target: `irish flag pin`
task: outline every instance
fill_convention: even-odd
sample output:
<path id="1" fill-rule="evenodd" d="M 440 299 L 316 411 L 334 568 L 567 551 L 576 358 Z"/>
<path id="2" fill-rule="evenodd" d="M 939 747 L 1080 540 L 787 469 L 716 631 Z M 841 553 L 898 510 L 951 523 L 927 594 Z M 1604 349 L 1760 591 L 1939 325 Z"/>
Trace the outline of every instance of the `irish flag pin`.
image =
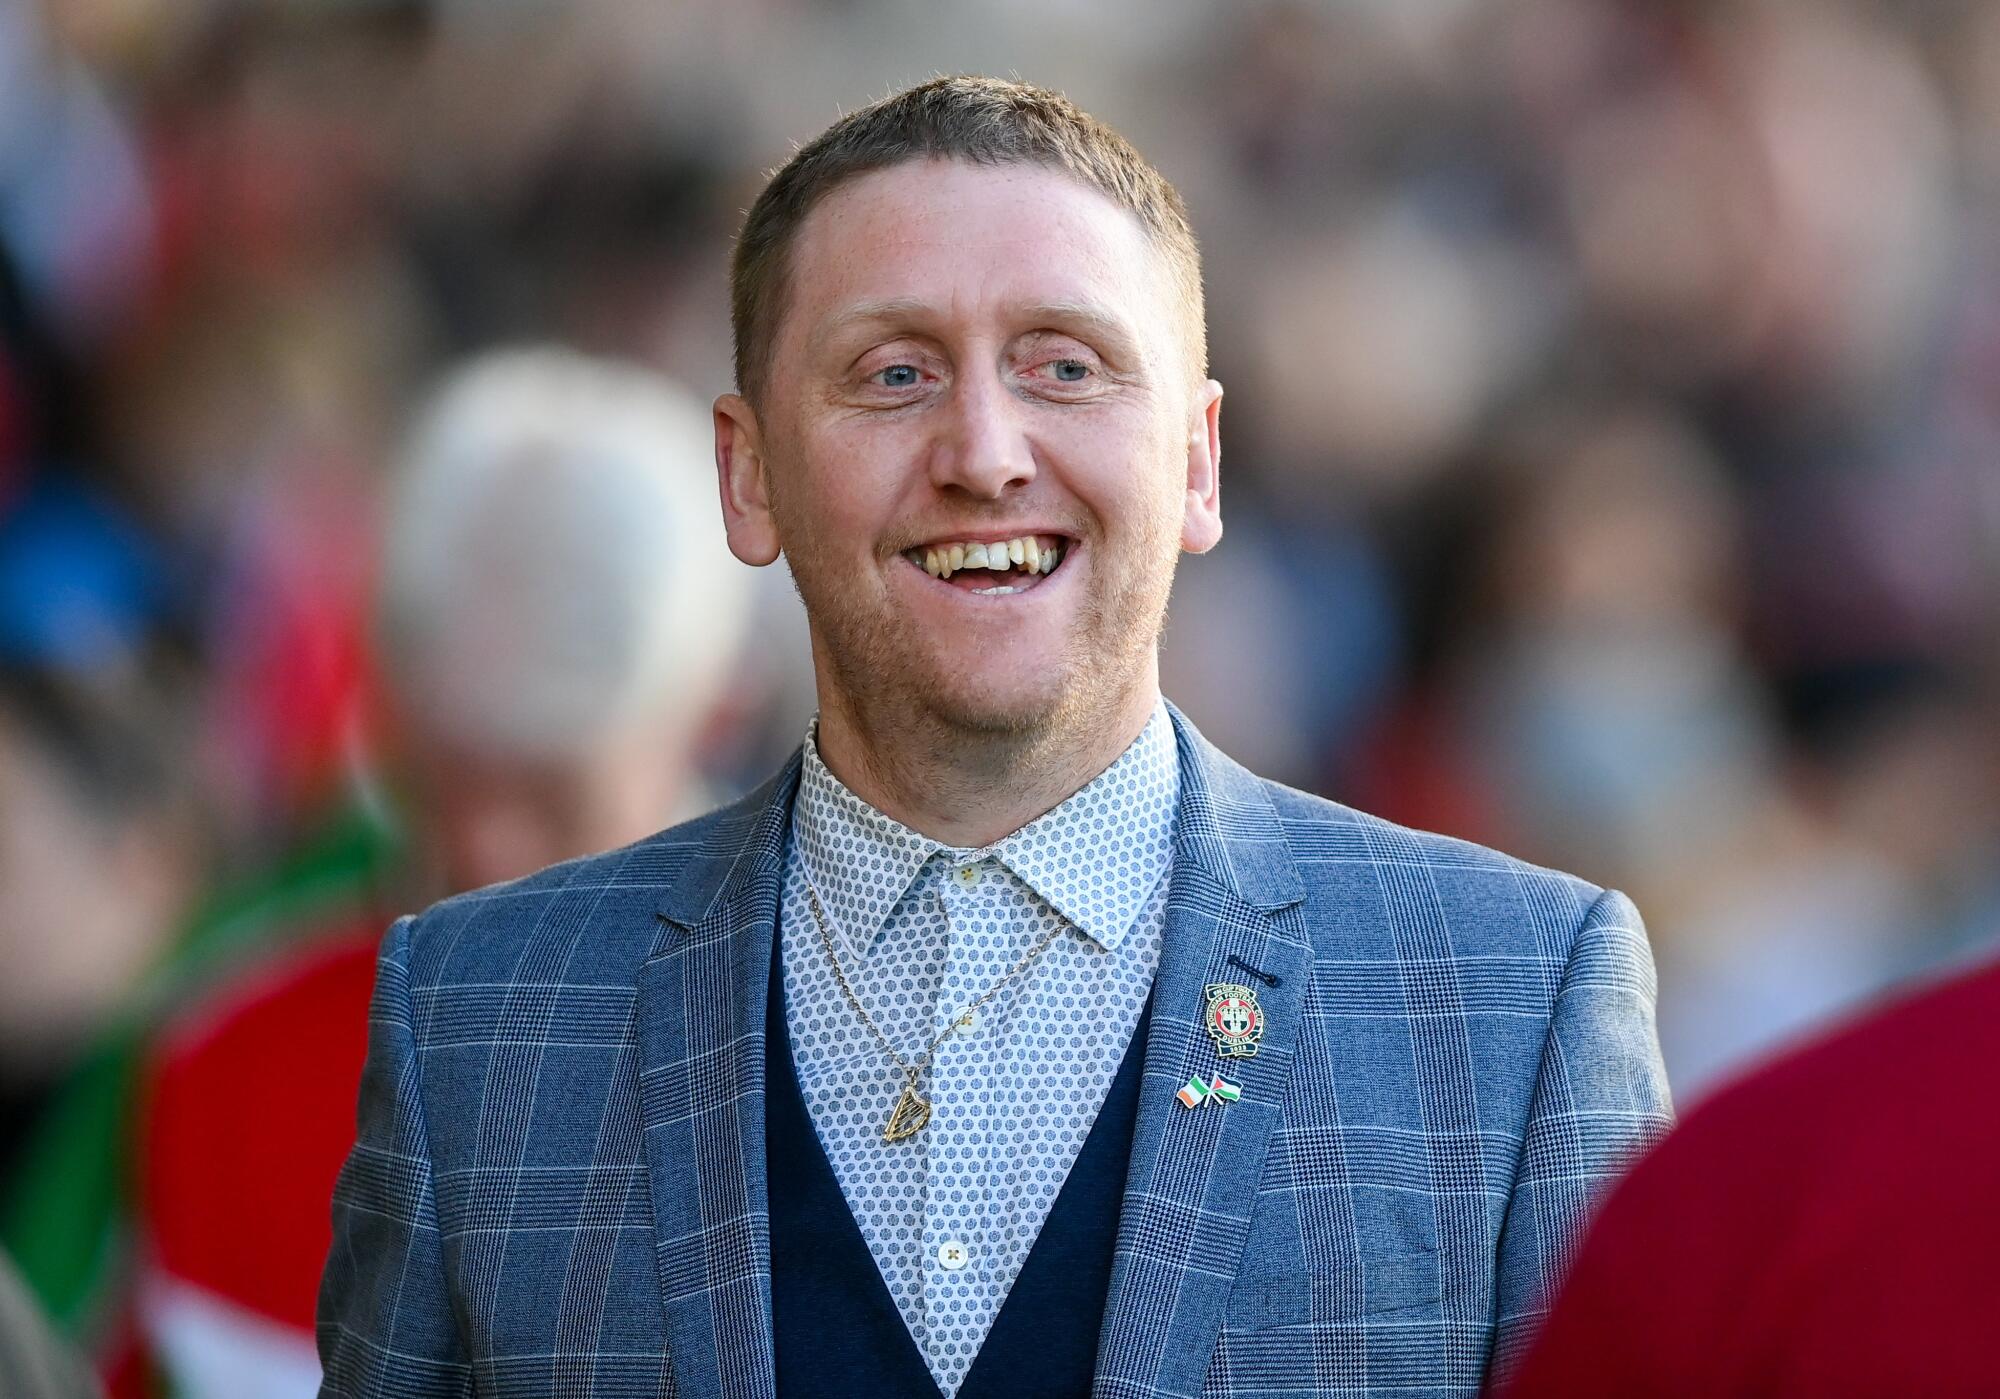
<path id="1" fill-rule="evenodd" d="M 1207 1082 L 1197 1076 L 1192 1078 L 1178 1091 L 1177 1096 L 1184 1105 L 1190 1108 L 1200 1107 L 1214 1091 Z"/>

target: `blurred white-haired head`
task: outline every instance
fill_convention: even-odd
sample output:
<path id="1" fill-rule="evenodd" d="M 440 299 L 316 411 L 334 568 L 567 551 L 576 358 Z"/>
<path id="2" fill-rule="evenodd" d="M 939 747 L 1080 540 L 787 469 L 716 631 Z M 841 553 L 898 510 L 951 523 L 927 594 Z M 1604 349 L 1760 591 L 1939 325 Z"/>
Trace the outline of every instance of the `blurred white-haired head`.
<path id="1" fill-rule="evenodd" d="M 689 392 L 645 369 L 552 346 L 494 351 L 470 361 L 442 382 L 419 417 L 387 506 L 380 621 L 388 680 L 417 735 L 448 738 L 452 747 L 489 759 L 558 762 L 601 750 L 624 734 L 645 731 L 662 743 L 686 742 L 710 714 L 731 672 L 748 605 L 748 571 L 727 553 L 715 501 L 710 414 Z"/>

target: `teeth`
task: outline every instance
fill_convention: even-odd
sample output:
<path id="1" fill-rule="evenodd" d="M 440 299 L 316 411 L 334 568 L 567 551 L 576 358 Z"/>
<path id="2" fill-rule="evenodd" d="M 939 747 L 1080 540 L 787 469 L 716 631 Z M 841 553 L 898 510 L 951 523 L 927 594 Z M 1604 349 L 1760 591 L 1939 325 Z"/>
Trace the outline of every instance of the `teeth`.
<path id="1" fill-rule="evenodd" d="M 1000 572 L 1018 570 L 1031 575 L 1052 573 L 1062 560 L 1062 544 L 1058 538 L 1024 536 L 1002 542 L 957 543 L 926 547 L 921 554 L 921 567 L 933 577 L 948 578 L 962 569 L 977 568 Z"/>

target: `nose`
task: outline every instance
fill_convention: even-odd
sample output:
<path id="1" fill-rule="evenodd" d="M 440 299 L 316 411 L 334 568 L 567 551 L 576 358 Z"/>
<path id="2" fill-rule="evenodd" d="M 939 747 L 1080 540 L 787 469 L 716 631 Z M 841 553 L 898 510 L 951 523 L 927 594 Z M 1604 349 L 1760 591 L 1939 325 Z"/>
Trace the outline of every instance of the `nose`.
<path id="1" fill-rule="evenodd" d="M 995 374 L 970 374 L 956 381 L 932 455 L 932 479 L 939 488 L 958 488 L 979 499 L 999 500 L 1010 488 L 1030 482 L 1037 471 L 1021 404 Z"/>

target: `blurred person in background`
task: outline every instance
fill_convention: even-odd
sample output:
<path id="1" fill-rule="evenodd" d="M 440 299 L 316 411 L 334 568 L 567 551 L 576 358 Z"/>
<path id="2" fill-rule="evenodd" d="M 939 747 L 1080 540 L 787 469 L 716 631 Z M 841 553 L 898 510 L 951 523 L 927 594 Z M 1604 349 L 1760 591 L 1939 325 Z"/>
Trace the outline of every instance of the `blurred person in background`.
<path id="1" fill-rule="evenodd" d="M 157 692 L 134 681 L 111 692 L 111 680 L 0 662 L 0 909 L 0 1091 L 8 1145 L 17 1146 L 24 1125 L 168 945 L 200 878 L 202 852 L 185 763 L 176 751 L 180 726 Z"/>
<path id="2" fill-rule="evenodd" d="M 733 665 L 746 612 L 748 576 L 708 529 L 707 415 L 691 396 L 637 367 L 550 348 L 490 352 L 453 373 L 426 406 L 387 496 L 378 623 L 386 695 L 393 710 L 390 772 L 410 824 L 407 859 L 388 896 L 409 901 L 492 883 L 627 839 L 707 804 L 700 760 L 732 693 Z M 332 1181 L 352 1139 L 378 919 L 288 942 L 286 953 L 256 962 L 177 1013 L 159 1036 L 146 1068 L 139 1146 L 142 1336 L 177 1394 L 309 1396 L 320 1379 L 312 1332 L 314 1292 L 327 1250 Z"/>
<path id="3" fill-rule="evenodd" d="M 1911 994 L 1797 1048 L 1713 1094 L 1615 1187 L 1594 1219 L 1540 1337 L 1507 1388 L 1503 1399 L 1865 1399 L 1886 1394 L 1971 1399 L 2000 1391 L 2000 1361 L 1991 1344 L 1991 1322 L 2000 1311 L 2000 1210 L 1993 1199 L 1992 1164 L 2000 1155 L 2000 965 L 1988 964 Z"/>
<path id="4" fill-rule="evenodd" d="M 454 372 L 426 405 L 388 492 L 377 625 L 393 743 L 387 770 L 409 829 L 404 857 L 377 880 L 384 899 L 420 899 L 499 880 L 645 832 L 706 802 L 700 759 L 730 692 L 749 577 L 706 528 L 713 488 L 707 469 L 708 417 L 697 401 L 639 368 L 551 348 L 491 352 Z M 313 1296 L 328 1245 L 331 1182 L 351 1141 L 379 916 L 363 913 L 263 931 L 275 950 L 251 957 L 167 1015 L 148 1043 L 138 1075 L 135 1328 L 111 1367 L 115 1393 L 141 1395 L 162 1380 L 178 1395 L 311 1395 L 320 1380 L 312 1333 Z"/>
<path id="5" fill-rule="evenodd" d="M 1212 747 L 1160 694 L 1157 647 L 1176 564 L 1219 540 L 1219 383 L 1208 378 L 1199 255 L 1181 198 L 1126 140 L 1057 94 L 1015 81 L 938 77 L 844 117 L 794 154 L 750 207 L 731 268 L 738 391 L 715 402 L 715 451 L 729 548 L 748 564 L 786 562 L 806 606 L 820 711 L 784 770 L 746 799 L 628 846 L 444 901 L 391 927 L 379 959 L 357 1143 L 340 1176 L 320 1313 L 327 1396 L 423 1393 L 1039 1395 L 1425 1391 L 1466 1396 L 1527 1336 L 1588 1201 L 1669 1119 L 1643 925 L 1623 895 L 1462 842 L 1412 831 L 1257 778 Z M 568 611 L 561 578 L 530 568 L 505 588 L 511 611 Z"/>
<path id="6" fill-rule="evenodd" d="M 428 405 L 388 499 L 378 632 L 393 715 L 391 747 L 423 826 L 415 891 L 467 889 L 495 883 L 607 844 L 610 834 L 707 805 L 702 763 L 722 725 L 748 606 L 749 572 L 729 557 L 709 527 L 703 407 L 686 391 L 637 368 L 552 349 L 490 352 L 454 374 Z"/>

